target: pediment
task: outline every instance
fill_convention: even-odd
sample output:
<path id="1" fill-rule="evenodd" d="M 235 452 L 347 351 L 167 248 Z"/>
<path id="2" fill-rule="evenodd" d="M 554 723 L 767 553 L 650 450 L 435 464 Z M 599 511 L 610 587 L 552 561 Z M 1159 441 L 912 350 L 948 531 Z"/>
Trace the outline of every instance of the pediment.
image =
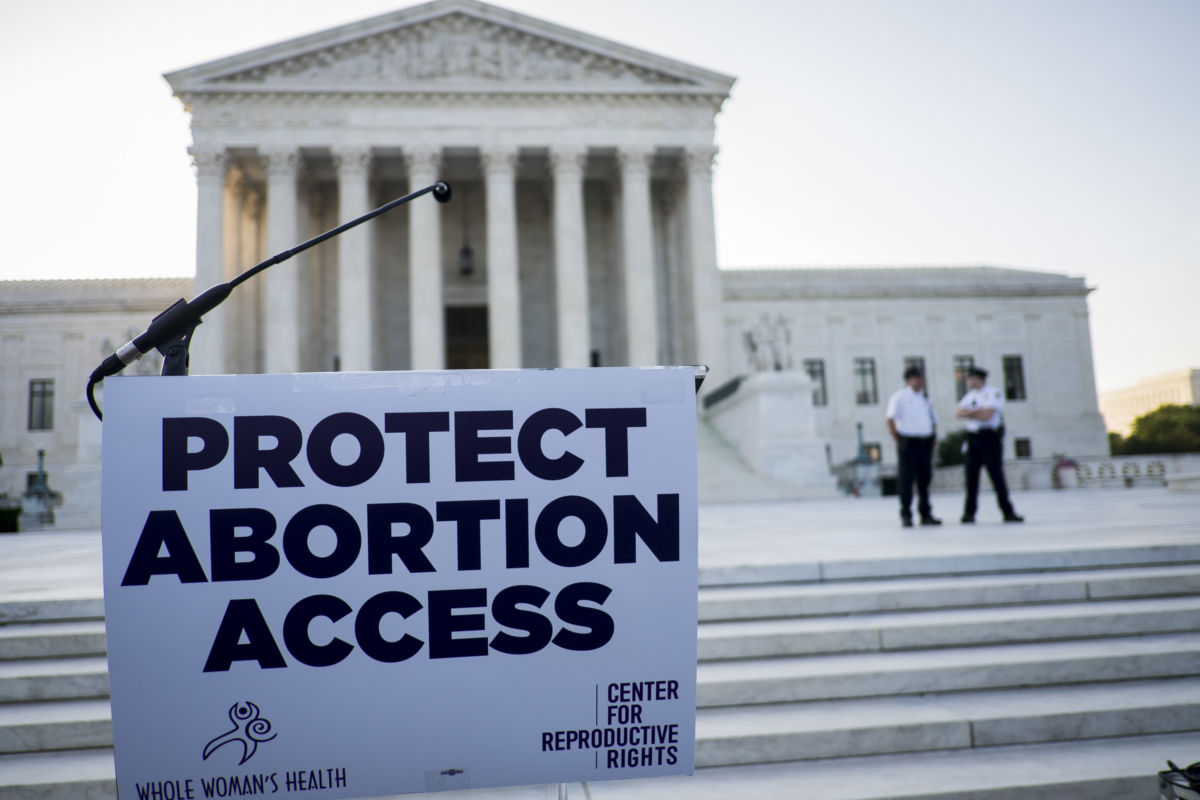
<path id="1" fill-rule="evenodd" d="M 641 92 L 727 95 L 734 79 L 472 0 L 436 0 L 430 3 L 166 75 L 176 93 L 224 91 L 495 91 Z"/>

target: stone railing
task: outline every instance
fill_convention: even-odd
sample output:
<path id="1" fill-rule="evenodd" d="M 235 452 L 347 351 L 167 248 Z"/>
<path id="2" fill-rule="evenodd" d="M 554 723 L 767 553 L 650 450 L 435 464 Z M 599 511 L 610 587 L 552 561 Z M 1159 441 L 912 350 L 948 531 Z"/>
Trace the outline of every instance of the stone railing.
<path id="1" fill-rule="evenodd" d="M 1054 458 L 1016 459 L 1006 460 L 1004 466 L 1007 480 L 1012 490 L 1095 488 L 1125 488 L 1166 485 L 1172 477 L 1200 473 L 1200 453 L 1181 454 L 1151 454 L 1131 456 L 1094 456 L 1069 459 L 1069 464 Z M 933 485 L 934 491 L 964 491 L 963 466 L 937 468 Z M 981 482 L 984 487 L 989 486 L 987 478 L 981 474 Z"/>

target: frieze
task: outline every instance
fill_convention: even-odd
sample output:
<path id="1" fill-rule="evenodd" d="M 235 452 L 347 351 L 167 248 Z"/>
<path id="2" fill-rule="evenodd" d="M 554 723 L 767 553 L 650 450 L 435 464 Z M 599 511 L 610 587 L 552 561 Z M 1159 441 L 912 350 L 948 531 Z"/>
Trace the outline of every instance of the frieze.
<path id="1" fill-rule="evenodd" d="M 558 124 L 580 129 L 604 127 L 646 130 L 711 130 L 720 99 L 701 96 L 619 96 L 536 94 L 513 96 L 482 93 L 463 94 L 415 93 L 400 95 L 385 93 L 317 93 L 302 95 L 274 92 L 252 95 L 227 93 L 187 98 L 193 130 L 268 129 L 310 130 L 343 128 L 349 126 L 352 109 L 378 109 L 381 113 L 409 114 L 428 109 L 477 111 L 511 116 L 535 110 L 540 114 L 548 111 L 559 114 Z"/>
<path id="2" fill-rule="evenodd" d="M 692 83 L 666 73 L 458 13 L 441 17 L 223 76 L 213 82 L 219 84 L 269 84 L 273 82 L 320 81 L 391 83 L 442 81 L 533 82 L 594 82 L 665 86 L 686 86 Z"/>

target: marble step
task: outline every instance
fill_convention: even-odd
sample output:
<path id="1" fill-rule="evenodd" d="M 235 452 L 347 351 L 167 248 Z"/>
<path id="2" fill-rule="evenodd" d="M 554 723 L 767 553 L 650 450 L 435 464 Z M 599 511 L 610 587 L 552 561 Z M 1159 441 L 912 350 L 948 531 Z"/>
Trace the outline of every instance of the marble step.
<path id="1" fill-rule="evenodd" d="M 699 595 L 699 614 L 701 622 L 944 608 L 955 606 L 985 606 L 1200 594 L 1200 564 L 1146 568 L 1117 568 L 1046 573 L 1021 573 L 798 584 L 771 584 L 701 588 Z"/>
<path id="2" fill-rule="evenodd" d="M 1167 758 L 1181 764 L 1200 753 L 1200 733 L 1126 737 L 1029 745 L 869 756 L 865 757 L 697 769 L 694 776 L 587 783 L 590 800 L 723 800 L 752 797 L 756 800 L 1040 800 L 1151 800 L 1158 797 L 1156 772 L 1166 769 Z"/>
<path id="3" fill-rule="evenodd" d="M 1009 550 L 987 549 L 987 542 L 980 542 L 978 547 L 966 552 L 944 554 L 894 555 L 873 558 L 849 559 L 842 558 L 788 563 L 752 563 L 700 568 L 701 587 L 801 582 L 863 580 L 1025 572 L 1095 569 L 1125 567 L 1175 566 L 1183 564 L 1200 565 L 1200 544 L 1140 545 L 1108 546 L 1089 549 L 1077 549 L 1067 546 Z"/>
<path id="4" fill-rule="evenodd" d="M 937 694 L 725 708 L 700 709 L 697 716 L 697 766 L 713 766 L 1006 745 L 1200 730 L 1200 678 L 1189 678 Z"/>
<path id="5" fill-rule="evenodd" d="M 79 597 L 79 598 L 8 600 L 0 602 L 0 623 L 66 620 L 87 620 L 104 619 L 104 605 L 102 597 Z"/>
<path id="6" fill-rule="evenodd" d="M 15 623 L 0 626 L 0 660 L 104 655 L 106 651 L 105 626 L 103 619 L 70 621 Z"/>
<path id="7" fill-rule="evenodd" d="M 1137 635 L 1157 633 L 1200 632 L 1200 596 L 1037 605 L 966 608 L 897 613 L 713 623 L 701 624 L 697 638 L 700 661 L 830 653 L 880 651 Z"/>
<path id="8" fill-rule="evenodd" d="M 1194 633 L 925 650 L 896 651 L 730 661 L 705 662 L 698 665 L 697 707 L 727 706 L 988 689 L 1188 676 L 1200 674 L 1200 634 Z"/>
<path id="9" fill-rule="evenodd" d="M 113 752 L 111 747 L 53 752 L 0 755 L 0 796 L 6 800 L 117 800 Z"/>
<path id="10" fill-rule="evenodd" d="M 103 656 L 65 659 L 47 659 L 0 662 L 0 703 L 24 702 L 45 700 L 103 698 L 108 696 L 109 690 L 107 661 Z"/>
<path id="11" fill-rule="evenodd" d="M 36 752 L 112 746 L 111 707 L 106 699 L 21 703 L 0 705 L 0 753 Z"/>

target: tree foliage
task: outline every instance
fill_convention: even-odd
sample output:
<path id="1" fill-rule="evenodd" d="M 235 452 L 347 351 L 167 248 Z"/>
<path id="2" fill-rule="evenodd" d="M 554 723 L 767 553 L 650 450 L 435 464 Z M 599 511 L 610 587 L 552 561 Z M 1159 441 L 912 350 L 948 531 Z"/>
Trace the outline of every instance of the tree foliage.
<path id="1" fill-rule="evenodd" d="M 966 434 L 965 430 L 960 429 L 951 432 L 940 438 L 937 446 L 936 465 L 940 467 L 960 465 L 964 463 L 964 456 L 962 450 Z"/>
<path id="2" fill-rule="evenodd" d="M 1134 420 L 1130 437 L 1125 438 L 1118 435 L 1110 435 L 1110 446 L 1113 455 L 1132 455 L 1154 453 L 1200 452 L 1200 406 L 1168 404 Z"/>

